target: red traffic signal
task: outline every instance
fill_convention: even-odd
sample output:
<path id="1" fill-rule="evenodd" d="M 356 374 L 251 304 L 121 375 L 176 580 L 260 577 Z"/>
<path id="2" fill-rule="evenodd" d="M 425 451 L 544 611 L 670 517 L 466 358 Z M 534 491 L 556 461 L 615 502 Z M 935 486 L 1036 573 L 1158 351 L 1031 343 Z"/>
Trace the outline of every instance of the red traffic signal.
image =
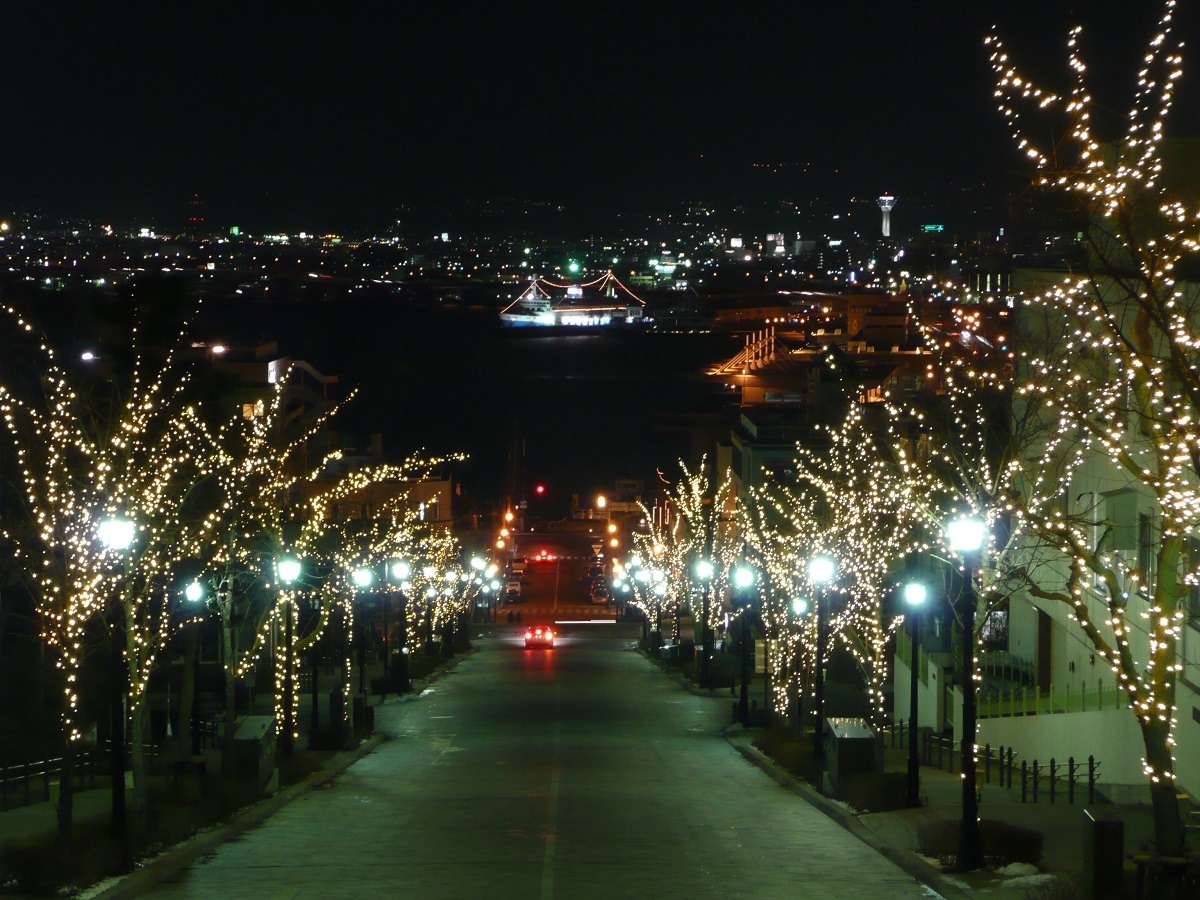
<path id="1" fill-rule="evenodd" d="M 546 489 L 543 484 L 537 484 L 535 487 L 535 493 L 540 496 L 544 494 Z"/>

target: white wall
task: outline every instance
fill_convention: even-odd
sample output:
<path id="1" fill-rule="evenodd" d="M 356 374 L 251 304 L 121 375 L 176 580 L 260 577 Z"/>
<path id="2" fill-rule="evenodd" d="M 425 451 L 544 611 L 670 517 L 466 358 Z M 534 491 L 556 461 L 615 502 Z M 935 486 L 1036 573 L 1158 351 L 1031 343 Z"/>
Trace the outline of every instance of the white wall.
<path id="1" fill-rule="evenodd" d="M 937 705 L 940 686 L 939 678 L 944 677 L 938 666 L 932 664 L 928 667 L 930 679 L 924 682 L 918 679 L 918 727 L 926 727 L 937 728 Z M 910 713 L 910 668 L 908 659 L 896 656 L 894 660 L 893 707 L 893 720 L 902 719 L 907 723 Z"/>
<path id="2" fill-rule="evenodd" d="M 1200 723 L 1195 719 L 1200 713 L 1200 691 L 1194 689 L 1186 682 L 1180 681 L 1176 690 L 1177 721 L 1175 731 L 1176 780 L 1178 787 L 1195 799 L 1200 799 Z M 1189 653 L 1200 654 L 1200 630 L 1185 626 L 1184 640 Z"/>
<path id="3" fill-rule="evenodd" d="M 977 745 L 1012 746 L 1016 755 L 1032 763 L 1035 758 L 1041 766 L 1053 758 L 1064 767 L 1069 757 L 1086 764 L 1089 755 L 1095 755 L 1100 767 L 1099 791 L 1114 802 L 1149 802 L 1149 793 L 1142 767 L 1144 744 L 1133 712 L 1127 709 L 1094 712 L 985 719 L 978 722 Z"/>

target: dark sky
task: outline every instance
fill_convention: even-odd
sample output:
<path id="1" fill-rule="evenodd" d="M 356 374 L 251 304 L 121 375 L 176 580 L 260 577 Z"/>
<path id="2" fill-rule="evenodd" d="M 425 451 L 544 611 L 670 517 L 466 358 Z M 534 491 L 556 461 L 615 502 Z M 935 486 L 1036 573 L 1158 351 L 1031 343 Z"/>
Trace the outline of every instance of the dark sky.
<path id="1" fill-rule="evenodd" d="M 31 208 L 169 228 L 183 218 L 192 191 L 204 196 L 210 223 L 255 229 L 337 230 L 381 227 L 401 204 L 435 209 L 440 202 L 515 196 L 566 204 L 627 209 L 682 199 L 805 198 L 823 194 L 912 196 L 936 184 L 971 184 L 1013 175 L 1019 165 L 996 112 L 982 39 L 991 21 L 999 22 L 1012 56 L 1066 84 L 1062 49 L 1069 23 L 1082 21 L 1099 95 L 1123 110 L 1127 99 L 1110 85 L 1128 87 L 1160 7 L 1154 0 L 1078 2 L 1012 0 L 785 2 L 465 2 L 398 0 L 377 3 L 137 2 L 14 0 L 0 7 L 0 123 L 0 208 Z M 1182 134 L 1198 131 L 1194 72 L 1188 74 L 1171 126 Z M 1183 34 L 1200 34 L 1194 9 L 1176 13 Z"/>

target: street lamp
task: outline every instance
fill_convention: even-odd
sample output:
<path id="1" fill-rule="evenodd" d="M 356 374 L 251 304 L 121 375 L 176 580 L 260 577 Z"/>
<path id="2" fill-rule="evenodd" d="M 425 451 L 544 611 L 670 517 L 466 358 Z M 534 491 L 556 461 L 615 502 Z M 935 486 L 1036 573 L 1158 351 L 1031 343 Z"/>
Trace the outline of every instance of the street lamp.
<path id="1" fill-rule="evenodd" d="M 825 756 L 823 732 L 824 722 L 824 665 L 827 609 L 823 590 L 835 577 L 837 564 L 834 559 L 826 555 L 817 554 L 809 559 L 807 569 L 809 580 L 816 588 L 814 598 L 817 616 L 817 641 L 815 665 L 814 702 L 815 707 L 814 722 L 813 755 L 816 760 L 824 760 Z"/>
<path id="2" fill-rule="evenodd" d="M 397 587 L 399 603 L 400 624 L 399 652 L 396 660 L 402 668 L 400 675 L 400 690 L 406 691 L 410 689 L 407 650 L 407 600 L 405 594 L 411 587 L 412 568 L 410 563 L 402 559 L 390 561 L 387 569 L 389 582 Z M 390 634 L 388 630 L 387 614 L 387 603 L 384 607 L 384 672 L 385 678 L 389 673 L 391 650 Z"/>
<path id="3" fill-rule="evenodd" d="M 358 591 L 365 591 L 374 583 L 374 574 L 369 567 L 359 566 L 351 571 L 351 579 Z M 358 649 L 359 676 L 358 694 L 365 694 L 365 642 L 360 641 Z M 363 634 L 363 630 L 360 625 L 358 633 Z"/>
<path id="4" fill-rule="evenodd" d="M 927 590 L 924 584 L 917 582 L 909 582 L 904 587 L 904 600 L 911 613 L 910 632 L 911 654 L 910 658 L 909 737 L 907 781 L 907 798 L 909 807 L 916 807 L 920 805 L 919 787 L 919 765 L 917 732 L 918 722 L 918 661 L 919 615 L 927 597 Z"/>
<path id="5" fill-rule="evenodd" d="M 121 599 L 117 598 L 113 606 L 110 651 L 111 679 L 111 705 L 110 726 L 112 782 L 111 789 L 111 830 L 114 835 L 124 836 L 126 829 L 125 763 L 125 742 L 126 722 L 125 703 L 127 691 L 128 670 L 123 661 L 123 643 L 125 624 L 125 610 Z M 101 521 L 97 528 L 97 538 L 106 550 L 122 554 L 131 547 L 136 533 L 136 525 L 131 519 L 111 516 Z"/>
<path id="6" fill-rule="evenodd" d="M 190 704 L 189 718 L 190 722 L 191 752 L 194 757 L 198 757 L 201 753 L 200 711 L 199 696 L 200 687 L 199 670 L 199 644 L 198 625 L 188 631 L 189 650 L 187 655 L 192 675 L 192 686 L 190 692 L 190 701 L 185 700 L 180 709 L 180 724 L 182 728 L 183 715 L 188 712 L 182 706 Z M 183 590 L 184 599 L 191 604 L 199 604 L 204 598 L 206 593 L 203 584 L 197 579 L 193 579 Z M 169 727 L 170 710 L 168 702 L 167 714 Z M 182 692 L 182 696 L 187 697 L 187 692 Z"/>
<path id="7" fill-rule="evenodd" d="M 744 727 L 749 727 L 748 681 L 749 677 L 749 617 L 750 603 L 746 601 L 746 595 L 755 583 L 755 572 L 746 565 L 740 565 L 732 573 L 732 585 L 739 596 L 741 624 L 740 658 L 741 680 L 738 707 L 739 719 Z"/>
<path id="8" fill-rule="evenodd" d="M 294 601 L 288 596 L 285 601 L 285 671 L 284 675 L 283 712 L 284 721 L 279 731 L 281 750 L 285 755 L 290 755 L 294 749 L 295 731 L 293 722 L 295 701 L 293 672 L 294 668 L 294 646 L 293 637 Z M 301 572 L 301 563 L 293 557 L 283 557 L 276 562 L 276 571 L 278 582 L 281 586 L 281 593 L 285 592 L 299 579 Z"/>
<path id="9" fill-rule="evenodd" d="M 699 661 L 698 678 L 699 687 L 710 690 L 712 686 L 711 670 L 712 654 L 712 638 L 709 625 L 710 609 L 710 586 L 714 571 L 713 563 L 707 559 L 700 559 L 695 566 L 695 573 L 701 582 L 702 596 L 701 656 Z"/>
<path id="10" fill-rule="evenodd" d="M 964 564 L 964 582 L 961 598 L 963 715 L 960 753 L 962 778 L 962 819 L 957 860 L 957 867 L 962 871 L 977 869 L 984 863 L 978 817 L 977 777 L 974 745 L 977 725 L 974 673 L 974 625 L 976 600 L 974 590 L 974 568 L 978 565 L 987 535 L 986 524 L 978 516 L 960 516 L 947 523 L 946 534 L 950 549 L 962 557 Z"/>
<path id="11" fill-rule="evenodd" d="M 802 640 L 796 640 L 796 654 L 794 662 L 795 688 L 795 716 L 796 732 L 798 737 L 803 737 L 804 703 L 804 682 L 802 660 Z M 802 625 L 800 621 L 807 615 L 810 605 L 808 599 L 803 596 L 797 596 L 792 599 L 791 610 L 797 620 L 796 627 L 797 633 L 802 632 Z"/>

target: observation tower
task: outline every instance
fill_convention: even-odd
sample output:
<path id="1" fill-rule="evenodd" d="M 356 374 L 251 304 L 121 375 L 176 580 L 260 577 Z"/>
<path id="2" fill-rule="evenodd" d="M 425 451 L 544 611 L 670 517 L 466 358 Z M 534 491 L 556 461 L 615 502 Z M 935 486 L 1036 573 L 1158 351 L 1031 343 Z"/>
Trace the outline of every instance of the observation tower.
<path id="1" fill-rule="evenodd" d="M 877 198 L 877 203 L 882 213 L 882 233 L 883 237 L 890 237 L 890 212 L 897 202 L 896 197 L 886 194 Z"/>

